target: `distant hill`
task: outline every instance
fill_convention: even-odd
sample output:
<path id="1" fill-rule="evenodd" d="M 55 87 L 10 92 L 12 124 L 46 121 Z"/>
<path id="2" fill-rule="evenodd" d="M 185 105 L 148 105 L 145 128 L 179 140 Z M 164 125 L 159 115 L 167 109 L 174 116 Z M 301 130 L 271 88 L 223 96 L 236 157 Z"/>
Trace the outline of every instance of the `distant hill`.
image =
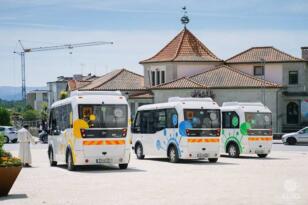
<path id="1" fill-rule="evenodd" d="M 21 87 L 7 86 L 0 86 L 0 99 L 7 100 L 21 100 Z M 38 89 L 47 89 L 47 87 L 27 87 L 27 92 Z"/>

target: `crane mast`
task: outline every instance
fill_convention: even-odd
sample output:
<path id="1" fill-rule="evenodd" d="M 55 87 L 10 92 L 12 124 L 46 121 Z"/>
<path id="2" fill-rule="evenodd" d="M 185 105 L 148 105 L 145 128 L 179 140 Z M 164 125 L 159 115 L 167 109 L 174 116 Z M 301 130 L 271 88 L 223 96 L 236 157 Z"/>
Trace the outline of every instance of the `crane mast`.
<path id="1" fill-rule="evenodd" d="M 22 50 L 21 52 L 15 51 L 13 52 L 16 54 L 20 55 L 21 59 L 21 68 L 22 88 L 22 99 L 25 103 L 26 101 L 26 83 L 25 64 L 25 53 L 34 52 L 49 51 L 54 50 L 67 49 L 71 49 L 80 47 L 95 46 L 110 44 L 113 44 L 113 42 L 100 41 L 92 42 L 81 43 L 71 44 L 67 44 L 54 46 L 42 47 L 29 48 L 25 48 L 22 43 L 21 40 L 18 40 L 18 42 Z"/>

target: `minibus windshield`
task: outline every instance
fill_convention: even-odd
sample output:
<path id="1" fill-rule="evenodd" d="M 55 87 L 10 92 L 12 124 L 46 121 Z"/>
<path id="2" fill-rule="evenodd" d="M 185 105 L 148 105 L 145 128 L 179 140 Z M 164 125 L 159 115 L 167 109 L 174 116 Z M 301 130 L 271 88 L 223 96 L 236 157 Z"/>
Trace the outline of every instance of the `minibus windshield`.
<path id="1" fill-rule="evenodd" d="M 272 118 L 271 113 L 262 113 L 246 112 L 245 115 L 246 122 L 250 123 L 251 129 L 271 129 L 272 123 Z"/>
<path id="2" fill-rule="evenodd" d="M 203 109 L 184 109 L 184 117 L 185 121 L 191 122 L 192 128 L 220 128 L 220 110 L 213 109 L 209 110 Z"/>
<path id="3" fill-rule="evenodd" d="M 127 105 L 110 105 L 104 104 L 102 105 L 79 105 L 79 118 L 87 122 L 88 123 L 90 128 L 125 128 L 128 126 L 127 111 Z"/>

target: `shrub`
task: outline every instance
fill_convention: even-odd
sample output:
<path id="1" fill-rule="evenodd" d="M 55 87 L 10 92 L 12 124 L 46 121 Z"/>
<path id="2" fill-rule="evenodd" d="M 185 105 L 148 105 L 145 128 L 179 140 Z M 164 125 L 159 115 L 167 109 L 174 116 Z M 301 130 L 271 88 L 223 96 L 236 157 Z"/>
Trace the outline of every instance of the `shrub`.
<path id="1" fill-rule="evenodd" d="M 11 153 L 7 152 L 3 149 L 4 142 L 4 138 L 3 134 L 0 134 L 0 167 L 12 167 L 21 166 L 22 163 L 21 163 L 20 159 L 12 156 Z"/>
<path id="2" fill-rule="evenodd" d="M 40 117 L 40 113 L 38 111 L 34 110 L 28 110 L 23 113 L 22 114 L 24 120 L 27 121 L 31 121 L 38 120 Z"/>
<path id="3" fill-rule="evenodd" d="M 63 91 L 60 92 L 60 99 L 64 99 L 68 97 L 68 93 L 67 92 L 63 90 Z"/>
<path id="4" fill-rule="evenodd" d="M 10 120 L 10 114 L 8 110 L 4 108 L 0 107 L 0 125 L 6 126 L 10 126 L 11 125 Z"/>

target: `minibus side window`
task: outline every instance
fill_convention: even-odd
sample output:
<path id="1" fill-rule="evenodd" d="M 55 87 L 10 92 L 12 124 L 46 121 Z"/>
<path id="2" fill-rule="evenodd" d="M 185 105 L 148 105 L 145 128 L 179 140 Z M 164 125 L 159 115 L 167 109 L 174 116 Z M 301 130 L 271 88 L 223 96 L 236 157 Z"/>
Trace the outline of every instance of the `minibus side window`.
<path id="1" fill-rule="evenodd" d="M 141 112 L 137 112 L 134 122 L 132 129 L 132 132 L 135 133 L 140 133 L 141 130 L 140 125 L 140 120 Z"/>
<path id="2" fill-rule="evenodd" d="M 141 133 L 155 133 L 154 118 L 154 113 L 156 112 L 152 111 L 142 111 L 141 114 L 141 124 L 140 122 Z"/>
<path id="3" fill-rule="evenodd" d="M 176 109 L 172 108 L 173 109 L 169 109 L 165 110 L 167 111 L 167 124 L 166 128 L 178 128 L 178 115 Z"/>
<path id="4" fill-rule="evenodd" d="M 155 125 L 156 129 L 154 130 L 158 131 L 162 130 L 166 128 L 166 110 L 164 109 L 162 110 L 156 110 L 155 115 Z"/>
<path id="5" fill-rule="evenodd" d="M 56 108 L 55 108 L 51 110 L 50 119 L 51 135 L 58 135 L 60 134 L 59 129 L 58 121 L 57 118 L 58 120 L 57 115 Z"/>
<path id="6" fill-rule="evenodd" d="M 230 111 L 226 112 L 222 112 L 223 123 L 222 124 L 222 128 L 231 129 L 238 129 L 239 127 L 240 122 L 239 117 L 237 113 L 233 111 Z"/>

